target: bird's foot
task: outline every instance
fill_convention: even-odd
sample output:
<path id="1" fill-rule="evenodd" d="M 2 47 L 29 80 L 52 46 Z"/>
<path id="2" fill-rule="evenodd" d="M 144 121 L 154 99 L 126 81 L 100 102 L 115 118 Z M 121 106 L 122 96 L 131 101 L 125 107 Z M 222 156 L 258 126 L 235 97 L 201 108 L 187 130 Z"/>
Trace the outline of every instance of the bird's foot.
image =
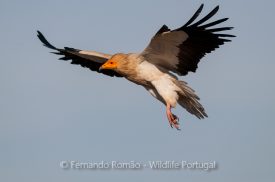
<path id="1" fill-rule="evenodd" d="M 168 118 L 171 118 L 167 120 L 169 120 L 169 125 L 170 123 L 171 128 L 175 128 L 174 127 L 178 130 L 180 130 L 179 123 L 179 118 L 175 115 L 171 113 L 170 117 Z"/>
<path id="2" fill-rule="evenodd" d="M 171 112 L 171 109 L 169 105 L 168 104 L 167 109 L 166 111 L 168 120 L 171 127 L 171 128 L 175 128 L 174 127 L 178 130 L 180 130 L 179 123 L 179 118 Z"/>

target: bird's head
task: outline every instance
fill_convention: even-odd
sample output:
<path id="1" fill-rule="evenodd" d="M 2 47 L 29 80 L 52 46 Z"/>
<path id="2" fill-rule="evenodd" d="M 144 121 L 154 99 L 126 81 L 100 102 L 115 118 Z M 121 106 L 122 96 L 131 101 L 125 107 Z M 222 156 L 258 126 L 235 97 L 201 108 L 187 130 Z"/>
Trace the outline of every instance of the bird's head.
<path id="1" fill-rule="evenodd" d="M 99 68 L 99 70 L 103 70 L 105 69 L 112 70 L 116 70 L 118 69 L 125 63 L 127 55 L 126 54 L 118 53 L 120 54 L 116 54 L 114 55 Z"/>

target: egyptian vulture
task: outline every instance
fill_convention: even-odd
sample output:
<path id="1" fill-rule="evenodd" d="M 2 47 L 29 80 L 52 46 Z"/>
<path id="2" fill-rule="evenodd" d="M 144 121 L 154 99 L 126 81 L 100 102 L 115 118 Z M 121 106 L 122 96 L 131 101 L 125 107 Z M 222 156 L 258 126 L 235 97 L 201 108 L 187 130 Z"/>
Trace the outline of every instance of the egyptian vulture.
<path id="1" fill-rule="evenodd" d="M 65 47 L 62 49 L 57 48 L 49 43 L 40 31 L 38 31 L 38 37 L 43 44 L 50 49 L 55 50 L 54 54 L 62 55 L 61 60 L 71 60 L 71 64 L 77 64 L 97 72 L 113 77 L 123 77 L 130 81 L 142 86 L 154 97 L 166 106 L 166 113 L 170 126 L 179 129 L 179 118 L 171 112 L 171 108 L 176 107 L 177 103 L 199 119 L 207 117 L 205 110 L 199 102 L 199 98 L 195 93 L 193 89 L 188 86 L 186 82 L 179 80 L 177 76 L 184 76 L 191 72 L 195 72 L 201 58 L 206 54 L 214 50 L 226 42 L 232 41 L 228 38 L 234 37 L 233 35 L 222 33 L 224 31 L 230 30 L 234 27 L 222 27 L 216 28 L 214 26 L 226 21 L 228 18 L 219 19 L 211 22 L 205 23 L 218 12 L 219 6 L 217 6 L 208 14 L 198 21 L 196 21 L 203 8 L 203 3 L 186 24 L 172 31 L 164 24 L 153 37 L 147 47 L 140 53 L 118 53 L 113 55 L 101 53 L 93 51 L 88 51 Z"/>

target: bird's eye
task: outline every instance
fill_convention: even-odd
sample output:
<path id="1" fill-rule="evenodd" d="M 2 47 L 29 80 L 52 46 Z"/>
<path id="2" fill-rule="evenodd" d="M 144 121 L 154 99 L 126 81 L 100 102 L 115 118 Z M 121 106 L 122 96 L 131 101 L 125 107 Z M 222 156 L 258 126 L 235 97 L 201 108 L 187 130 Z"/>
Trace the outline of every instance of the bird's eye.
<path id="1" fill-rule="evenodd" d="M 110 64 L 113 64 L 113 62 L 110 62 Z"/>

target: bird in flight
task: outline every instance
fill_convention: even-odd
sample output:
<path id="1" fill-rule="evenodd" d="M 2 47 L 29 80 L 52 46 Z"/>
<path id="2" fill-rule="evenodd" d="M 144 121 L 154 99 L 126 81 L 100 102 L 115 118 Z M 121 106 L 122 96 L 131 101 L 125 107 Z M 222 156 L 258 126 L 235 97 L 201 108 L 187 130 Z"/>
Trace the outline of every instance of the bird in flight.
<path id="1" fill-rule="evenodd" d="M 47 47 L 56 51 L 51 53 L 64 56 L 59 60 L 71 60 L 71 64 L 77 64 L 94 71 L 113 77 L 123 77 L 136 84 L 143 86 L 150 94 L 161 102 L 166 106 L 166 113 L 169 123 L 172 128 L 180 129 L 179 124 L 179 118 L 171 112 L 171 108 L 174 108 L 178 104 L 184 108 L 190 113 L 201 119 L 207 116 L 204 108 L 199 102 L 199 98 L 193 89 L 188 86 L 186 82 L 179 80 L 177 76 L 184 76 L 191 72 L 195 72 L 199 63 L 200 59 L 226 42 L 232 41 L 228 38 L 235 37 L 234 35 L 226 34 L 220 32 L 230 30 L 234 27 L 224 27 L 214 28 L 212 27 L 226 21 L 228 17 L 205 23 L 218 12 L 219 6 L 217 6 L 209 13 L 198 21 L 196 21 L 203 8 L 203 3 L 186 24 L 172 31 L 164 24 L 152 38 L 148 46 L 140 53 L 118 53 L 113 55 L 65 47 L 63 49 L 57 48 L 49 43 L 40 31 L 37 31 L 39 40 Z"/>

